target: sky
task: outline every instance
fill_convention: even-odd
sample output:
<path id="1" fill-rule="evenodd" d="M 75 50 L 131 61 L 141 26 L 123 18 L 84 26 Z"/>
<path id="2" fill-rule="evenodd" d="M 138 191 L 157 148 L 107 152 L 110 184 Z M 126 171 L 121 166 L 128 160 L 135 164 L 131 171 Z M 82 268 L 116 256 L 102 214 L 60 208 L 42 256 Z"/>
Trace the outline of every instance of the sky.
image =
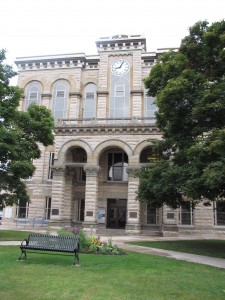
<path id="1" fill-rule="evenodd" d="M 13 66 L 16 71 L 14 60 L 18 57 L 74 53 L 97 54 L 97 50 L 95 41 L 101 37 L 110 36 L 118 34 L 141 34 L 145 36 L 147 41 L 147 52 L 156 51 L 157 48 L 179 47 L 182 38 L 188 35 L 188 28 L 195 24 L 198 20 L 207 20 L 210 24 L 216 21 L 220 21 L 225 18 L 225 0 L 107 0 L 6 0 L 1 0 L 0 7 L 0 49 L 6 49 L 7 63 Z"/>

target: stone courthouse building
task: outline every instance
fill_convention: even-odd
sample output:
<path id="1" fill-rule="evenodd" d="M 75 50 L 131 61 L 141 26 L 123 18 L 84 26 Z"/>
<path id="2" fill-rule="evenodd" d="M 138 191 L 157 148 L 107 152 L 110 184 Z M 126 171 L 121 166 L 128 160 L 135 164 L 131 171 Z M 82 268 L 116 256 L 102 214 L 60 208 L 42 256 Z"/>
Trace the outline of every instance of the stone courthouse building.
<path id="1" fill-rule="evenodd" d="M 199 205 L 193 212 L 191 207 L 181 207 L 175 210 L 165 207 L 157 209 L 136 200 L 136 192 L 140 181 L 136 175 L 137 170 L 148 164 L 148 158 L 151 154 L 151 144 L 153 140 L 160 139 L 161 135 L 155 124 L 154 116 L 156 109 L 153 98 L 146 95 L 143 81 L 149 74 L 158 56 L 167 49 L 160 49 L 155 52 L 147 52 L 145 38 L 140 35 L 116 35 L 116 36 L 100 38 L 96 43 L 98 54 L 94 55 L 86 55 L 82 53 L 17 58 L 15 62 L 19 71 L 18 84 L 24 91 L 24 95 L 21 100 L 20 109 L 25 111 L 32 102 L 45 106 L 50 109 L 55 120 L 55 144 L 46 148 L 41 146 L 41 158 L 35 161 L 36 170 L 34 176 L 26 180 L 27 187 L 32 203 L 22 203 L 17 207 L 5 208 L 3 220 L 4 224 L 10 224 L 42 216 L 50 226 L 81 226 L 101 234 L 169 234 L 209 232 L 222 233 L 225 228 L 225 219 L 218 202 L 209 207 Z"/>

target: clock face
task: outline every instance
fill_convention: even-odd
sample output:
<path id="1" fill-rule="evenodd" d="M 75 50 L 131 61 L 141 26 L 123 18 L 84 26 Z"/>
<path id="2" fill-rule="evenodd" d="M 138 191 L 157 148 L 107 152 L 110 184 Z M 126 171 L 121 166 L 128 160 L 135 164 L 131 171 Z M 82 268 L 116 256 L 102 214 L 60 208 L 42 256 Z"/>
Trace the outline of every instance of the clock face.
<path id="1" fill-rule="evenodd" d="M 111 70 L 113 74 L 119 76 L 123 76 L 129 72 L 129 69 L 130 67 L 128 62 L 122 59 L 121 59 L 114 61 L 111 66 Z"/>

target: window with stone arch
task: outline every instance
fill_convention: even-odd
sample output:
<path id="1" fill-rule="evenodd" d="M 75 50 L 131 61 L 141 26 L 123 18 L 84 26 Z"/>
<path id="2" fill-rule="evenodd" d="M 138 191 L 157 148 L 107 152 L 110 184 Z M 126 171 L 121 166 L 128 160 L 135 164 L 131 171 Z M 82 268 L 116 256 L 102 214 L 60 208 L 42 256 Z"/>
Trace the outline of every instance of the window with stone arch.
<path id="1" fill-rule="evenodd" d="M 65 80 L 59 80 L 54 84 L 53 89 L 53 100 L 52 111 L 52 115 L 55 121 L 59 120 L 57 119 L 62 119 L 67 117 L 68 98 L 69 94 L 69 83 Z"/>
<path id="2" fill-rule="evenodd" d="M 28 108 L 31 103 L 35 103 L 36 105 L 40 105 L 41 99 L 42 87 L 41 83 L 37 81 L 32 81 L 34 82 L 29 83 L 26 88 L 25 91 L 25 110 L 26 112 Z"/>
<path id="3" fill-rule="evenodd" d="M 83 111 L 83 118 L 95 118 L 96 116 L 96 111 L 97 87 L 94 83 L 89 83 L 85 86 L 84 90 L 84 94 Z"/>
<path id="4" fill-rule="evenodd" d="M 155 153 L 152 146 L 149 146 L 145 148 L 141 151 L 140 156 L 140 163 L 154 163 L 154 162 L 159 160 L 159 156 Z"/>

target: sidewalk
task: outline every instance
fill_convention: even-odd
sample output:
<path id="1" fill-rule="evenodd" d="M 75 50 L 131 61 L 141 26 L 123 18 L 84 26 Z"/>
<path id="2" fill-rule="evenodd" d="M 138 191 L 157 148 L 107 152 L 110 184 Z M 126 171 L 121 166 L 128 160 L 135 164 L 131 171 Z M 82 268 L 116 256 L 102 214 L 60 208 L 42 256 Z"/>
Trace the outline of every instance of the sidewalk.
<path id="1" fill-rule="evenodd" d="M 186 253 L 184 253 L 173 251 L 154 248 L 145 247 L 141 246 L 126 244 L 126 242 L 133 241 L 157 241 L 162 240 L 167 241 L 176 239 L 173 237 L 161 237 L 139 236 L 121 236 L 115 237 L 115 235 L 112 239 L 113 243 L 116 243 L 119 247 L 123 249 L 141 253 L 156 255 L 157 255 L 184 261 L 196 263 L 208 265 L 220 268 L 225 268 L 225 259 L 217 258 Z M 180 240 L 191 239 L 199 239 L 203 237 L 199 237 L 195 236 L 193 237 L 182 236 L 175 238 Z M 212 237 L 208 236 L 207 236 L 208 239 Z"/>

